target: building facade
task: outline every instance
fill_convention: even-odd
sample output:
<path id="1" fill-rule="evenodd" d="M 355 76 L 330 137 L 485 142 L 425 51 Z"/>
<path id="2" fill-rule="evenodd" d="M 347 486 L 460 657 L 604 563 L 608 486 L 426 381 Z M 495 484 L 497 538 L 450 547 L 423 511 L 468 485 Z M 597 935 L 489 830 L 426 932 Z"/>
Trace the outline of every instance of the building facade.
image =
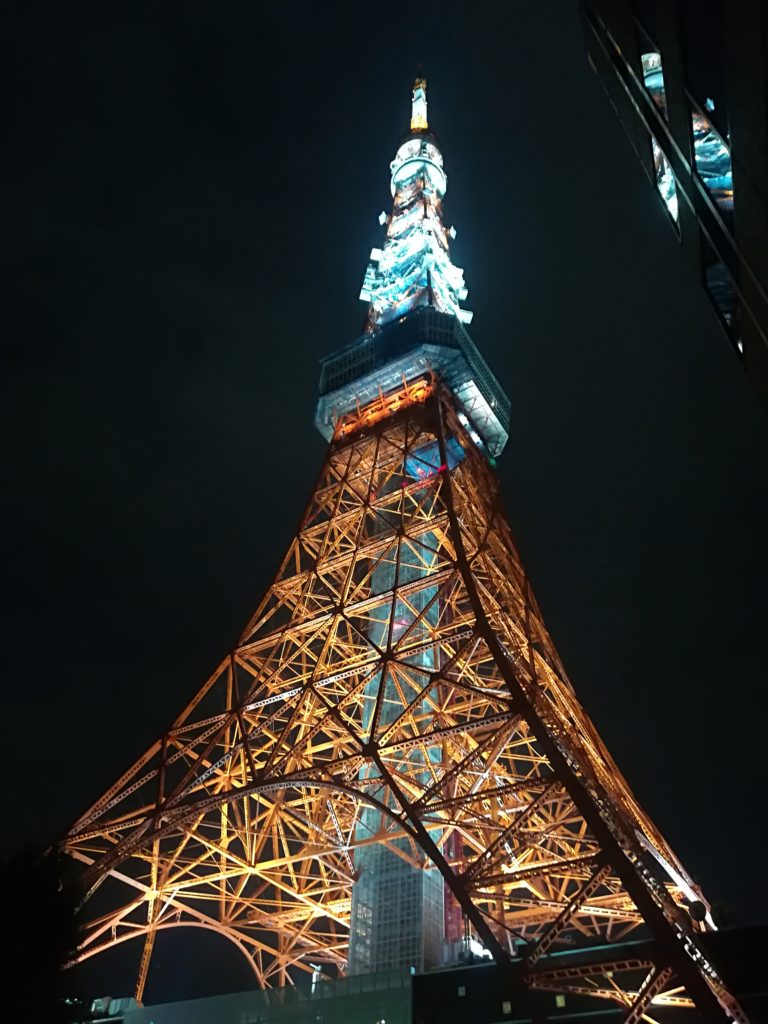
<path id="1" fill-rule="evenodd" d="M 690 259 L 728 339 L 764 405 L 768 409 L 768 4 L 763 0 L 710 0 L 705 6 L 692 0 L 582 0 L 581 8 L 590 65 L 598 75 L 656 191 L 670 225 Z"/>
<path id="2" fill-rule="evenodd" d="M 134 1000 L 94 999 L 90 1013 L 84 1013 L 77 1024 L 319 1024 L 381 1024 L 437 1024 L 465 1020 L 478 1024 L 557 1024 L 576 1021 L 580 1024 L 603 1024 L 622 1021 L 626 1012 L 619 1006 L 596 1008 L 583 993 L 528 992 L 521 998 L 515 970 L 482 960 L 421 974 L 403 968 L 264 991 L 254 990 L 185 1001 L 139 1007 Z M 765 991 L 763 951 L 768 941 L 768 924 L 709 933 L 706 938 L 750 1021 L 759 1022 L 768 1019 L 768 995 Z M 581 958 L 579 951 L 569 950 L 556 955 L 566 969 Z M 624 955 L 637 956 L 638 942 L 621 947 Z M 695 1011 L 682 1010 L 691 1024 L 696 1021 Z"/>

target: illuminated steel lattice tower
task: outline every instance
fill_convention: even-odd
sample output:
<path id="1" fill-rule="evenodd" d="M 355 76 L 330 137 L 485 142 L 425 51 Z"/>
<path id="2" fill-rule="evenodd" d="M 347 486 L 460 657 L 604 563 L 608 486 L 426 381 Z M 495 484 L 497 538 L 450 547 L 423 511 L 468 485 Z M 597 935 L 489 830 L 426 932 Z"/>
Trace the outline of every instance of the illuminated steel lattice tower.
<path id="1" fill-rule="evenodd" d="M 137 991 L 142 995 L 155 937 L 160 930 L 188 926 L 211 929 L 229 939 L 249 961 L 261 986 L 289 985 L 303 973 L 372 971 L 399 964 L 428 969 L 464 932 L 508 968 L 513 988 L 590 995 L 620 1004 L 628 1021 L 682 1018 L 745 1019 L 699 947 L 698 934 L 713 927 L 707 903 L 631 792 L 573 692 L 543 622 L 502 510 L 494 462 L 508 438 L 509 402 L 465 331 L 463 275 L 452 263 L 440 207 L 447 183 L 441 153 L 428 127 L 425 82 L 416 79 L 411 126 L 391 165 L 393 205 L 382 250 L 373 250 L 361 295 L 370 306 L 364 335 L 323 361 L 316 424 L 329 442 L 327 457 L 296 535 L 271 585 L 237 644 L 158 741 L 73 825 L 61 848 L 80 863 L 90 913 L 77 961 L 134 938 L 141 942 Z M 562 947 L 590 949 L 575 961 L 554 955 Z M 628 948 L 626 937 L 648 940 Z"/>

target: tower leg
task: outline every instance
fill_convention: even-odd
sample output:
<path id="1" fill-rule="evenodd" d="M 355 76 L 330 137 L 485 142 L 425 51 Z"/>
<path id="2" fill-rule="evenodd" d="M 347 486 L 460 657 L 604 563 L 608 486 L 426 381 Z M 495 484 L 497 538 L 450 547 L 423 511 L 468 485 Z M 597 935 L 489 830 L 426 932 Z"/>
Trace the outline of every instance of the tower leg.
<path id="1" fill-rule="evenodd" d="M 157 905 L 157 898 L 152 898 L 149 909 L 149 929 L 146 934 L 143 946 L 135 992 L 136 1002 L 142 1002 L 150 962 L 156 935 Z"/>
<path id="2" fill-rule="evenodd" d="M 148 928 L 143 945 L 135 992 L 135 997 L 138 1004 L 142 1001 L 157 930 L 158 908 L 158 896 L 157 892 L 158 880 L 158 866 L 159 844 L 156 839 L 153 846 L 151 877 L 152 888 L 148 896 Z"/>

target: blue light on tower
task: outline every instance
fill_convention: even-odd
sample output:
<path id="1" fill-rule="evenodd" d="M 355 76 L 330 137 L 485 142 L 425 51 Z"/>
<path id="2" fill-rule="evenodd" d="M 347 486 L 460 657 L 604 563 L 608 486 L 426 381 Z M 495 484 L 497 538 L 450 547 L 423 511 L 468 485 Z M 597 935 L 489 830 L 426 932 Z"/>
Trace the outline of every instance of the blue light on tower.
<path id="1" fill-rule="evenodd" d="M 360 295 L 361 299 L 370 303 L 369 326 L 373 329 L 409 313 L 416 307 L 428 305 L 442 312 L 452 314 L 465 324 L 471 321 L 472 313 L 459 305 L 467 296 L 462 270 L 452 263 L 449 252 L 449 240 L 452 234 L 442 223 L 441 204 L 447 185 L 442 156 L 434 136 L 429 130 L 427 116 L 426 81 L 418 77 L 413 88 L 411 127 L 391 163 L 391 189 L 394 199 L 392 215 L 386 220 L 387 228 L 383 249 L 373 248 Z"/>

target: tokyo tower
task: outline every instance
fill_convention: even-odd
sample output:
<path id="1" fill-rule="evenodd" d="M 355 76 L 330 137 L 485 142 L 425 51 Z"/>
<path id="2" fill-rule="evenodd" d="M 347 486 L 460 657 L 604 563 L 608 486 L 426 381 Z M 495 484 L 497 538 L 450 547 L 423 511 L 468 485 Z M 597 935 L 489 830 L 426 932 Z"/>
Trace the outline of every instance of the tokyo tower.
<path id="1" fill-rule="evenodd" d="M 746 1020 L 702 948 L 700 934 L 715 927 L 706 900 L 630 790 L 573 691 L 539 611 L 504 515 L 495 468 L 509 435 L 510 403 L 467 333 L 463 271 L 452 263 L 441 209 L 447 183 L 440 147 L 428 124 L 425 80 L 415 79 L 410 126 L 391 163 L 392 211 L 381 215 L 385 242 L 372 252 L 360 295 L 369 307 L 363 336 L 323 360 L 315 423 L 330 447 L 298 529 L 272 583 L 236 644 L 157 741 L 72 825 L 60 848 L 77 862 L 86 899 L 77 963 L 133 939 L 137 948 L 137 998 L 142 997 L 157 932 L 186 926 L 213 930 L 231 941 L 264 988 L 300 983 L 301 974 L 334 976 L 413 966 L 418 972 L 451 962 L 470 947 L 490 952 L 523 994 L 540 990 L 589 996 L 622 1008 L 624 1020 Z M 584 947 L 584 955 L 565 969 L 557 951 Z"/>

